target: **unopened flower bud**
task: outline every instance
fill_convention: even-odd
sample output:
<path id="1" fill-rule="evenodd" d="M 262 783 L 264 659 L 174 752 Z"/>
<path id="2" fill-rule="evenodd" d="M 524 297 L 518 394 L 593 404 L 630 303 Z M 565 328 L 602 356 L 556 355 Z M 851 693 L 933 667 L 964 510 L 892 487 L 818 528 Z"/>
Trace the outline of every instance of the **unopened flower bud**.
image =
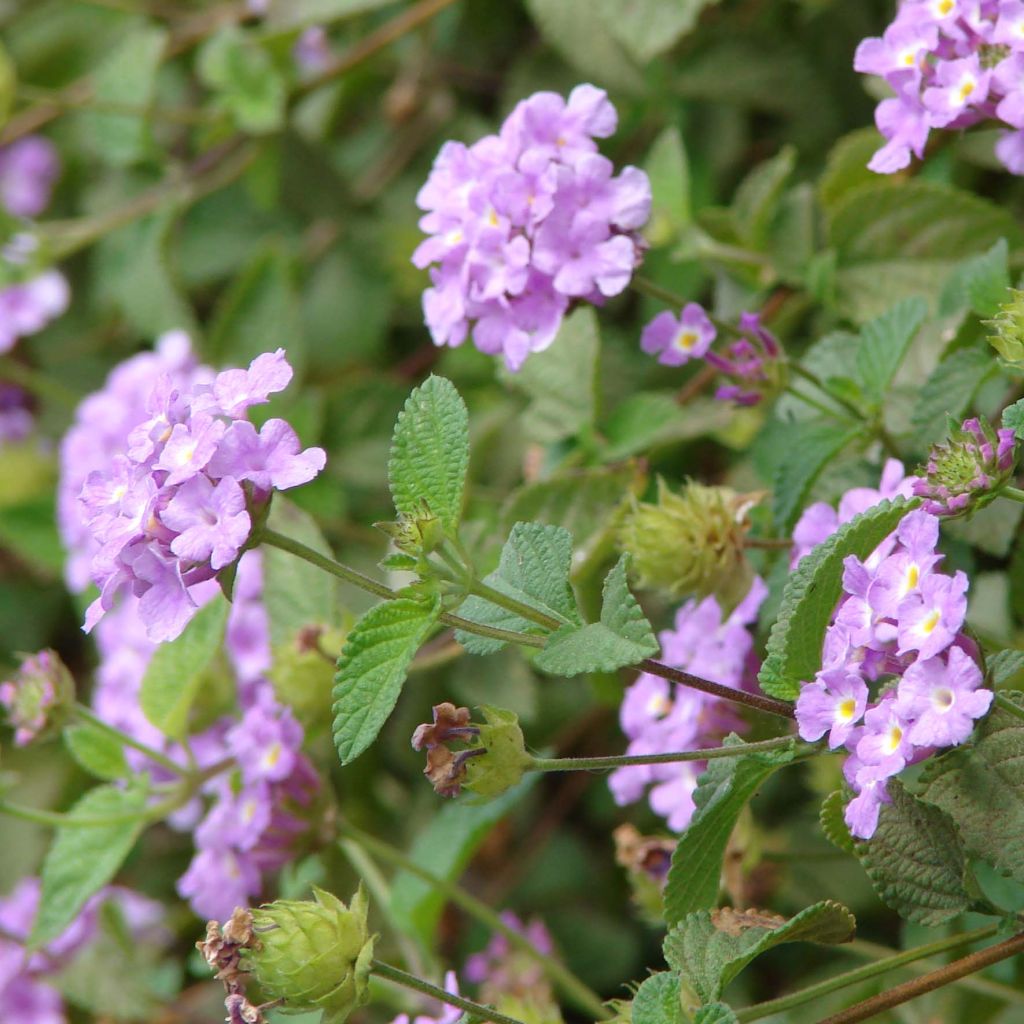
<path id="1" fill-rule="evenodd" d="M 331 691 L 338 654 L 344 645 L 346 630 L 312 626 L 299 630 L 291 640 L 274 647 L 272 664 L 269 675 L 275 694 L 281 702 L 289 706 L 307 732 L 314 732 L 331 721 Z"/>
<path id="2" fill-rule="evenodd" d="M 398 520 L 393 522 L 379 522 L 375 524 L 377 528 L 391 537 L 395 545 L 400 551 L 414 555 L 427 554 L 435 550 L 444 541 L 444 533 L 442 523 L 431 512 L 426 504 L 422 504 L 414 514 L 400 516 Z"/>
<path id="3" fill-rule="evenodd" d="M 760 500 L 761 494 L 744 495 L 723 487 L 707 487 L 690 481 L 678 496 L 659 479 L 657 503 L 635 502 L 625 517 L 619 533 L 619 545 L 631 555 L 631 566 L 641 587 L 663 590 L 673 597 L 694 594 L 701 598 L 713 593 L 728 603 L 741 597 L 748 591 L 753 573 L 744 556 L 743 541 L 749 528 L 748 511 Z"/>
<path id="4" fill-rule="evenodd" d="M 984 322 L 992 329 L 987 340 L 1004 359 L 1011 363 L 1024 363 L 1024 291 L 1011 289 L 1011 300 L 1001 306 L 993 319 Z"/>
<path id="5" fill-rule="evenodd" d="M 1014 468 L 1016 439 L 1014 431 L 1008 428 L 995 429 L 983 418 L 971 418 L 958 427 L 953 425 L 947 442 L 932 446 L 927 466 L 914 486 L 914 495 L 925 498 L 923 506 L 929 513 L 948 517 L 969 515 L 990 503 L 1009 480 Z"/>
<path id="6" fill-rule="evenodd" d="M 74 702 L 74 683 L 68 670 L 54 650 L 44 650 L 25 658 L 14 677 L 0 684 L 0 704 L 5 710 L 8 721 L 15 731 L 15 745 L 20 746 L 26 745 L 50 729 L 60 728 L 65 710 Z"/>
<path id="7" fill-rule="evenodd" d="M 367 899 L 361 885 L 348 907 L 333 895 L 314 886 L 312 902 L 279 900 L 253 911 L 253 924 L 261 946 L 246 953 L 245 966 L 270 998 L 283 1000 L 287 1011 L 323 1009 L 323 1024 L 341 1024 L 352 1011 L 366 1002 L 375 937 L 369 934 L 367 926 Z"/>

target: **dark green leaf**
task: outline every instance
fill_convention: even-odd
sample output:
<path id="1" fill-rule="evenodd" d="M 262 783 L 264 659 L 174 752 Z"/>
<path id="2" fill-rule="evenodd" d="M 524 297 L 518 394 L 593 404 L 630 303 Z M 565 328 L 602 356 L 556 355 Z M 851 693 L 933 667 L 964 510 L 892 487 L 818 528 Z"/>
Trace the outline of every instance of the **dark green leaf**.
<path id="1" fill-rule="evenodd" d="M 692 30 L 702 10 L 719 0 L 629 0 L 628 4 L 617 0 L 597 0 L 593 11 L 604 23 L 609 31 L 640 64 L 644 64 L 673 46 L 683 35 Z"/>
<path id="2" fill-rule="evenodd" d="M 918 393 L 911 416 L 911 422 L 915 435 L 924 444 L 933 439 L 937 440 L 945 433 L 947 416 L 960 419 L 969 407 L 978 389 L 987 377 L 996 371 L 997 365 L 990 352 L 983 348 L 972 347 L 954 350 L 932 372 Z"/>
<path id="3" fill-rule="evenodd" d="M 858 380 L 866 394 L 878 403 L 882 401 L 897 370 L 902 362 L 912 340 L 924 319 L 926 311 L 925 303 L 920 299 L 908 299 L 901 302 L 884 314 L 864 326 L 861 331 L 860 344 L 856 354 L 856 365 Z"/>
<path id="4" fill-rule="evenodd" d="M 663 131 L 651 146 L 645 165 L 652 189 L 652 205 L 650 219 L 644 229 L 645 238 L 655 247 L 677 243 L 683 231 L 692 223 L 689 167 L 685 147 L 678 127 L 670 126 Z"/>

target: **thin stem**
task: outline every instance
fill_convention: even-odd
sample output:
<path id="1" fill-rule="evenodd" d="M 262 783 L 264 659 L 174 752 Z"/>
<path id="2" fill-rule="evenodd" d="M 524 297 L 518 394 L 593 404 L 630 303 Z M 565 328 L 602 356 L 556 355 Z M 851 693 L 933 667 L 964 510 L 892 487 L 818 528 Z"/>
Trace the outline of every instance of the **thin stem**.
<path id="1" fill-rule="evenodd" d="M 420 992 L 469 1013 L 472 1017 L 500 1024 L 523 1024 L 523 1022 L 498 1012 L 486 1006 L 452 994 L 443 989 L 395 967 L 374 959 L 371 970 L 374 975 L 398 985 Z"/>
<path id="2" fill-rule="evenodd" d="M 795 717 L 794 708 L 791 704 L 761 695 L 735 689 L 701 678 L 650 659 L 644 659 L 637 667 L 642 671 L 712 695 L 721 699 L 741 704 L 780 717 L 791 719 Z"/>
<path id="3" fill-rule="evenodd" d="M 896 969 L 964 945 L 990 938 L 998 929 L 998 925 L 990 925 L 974 931 L 943 939 L 894 955 L 846 972 L 785 996 L 736 1011 L 737 1019 L 743 1024 L 759 1020 L 807 1003 L 827 994 L 885 974 Z"/>
<path id="4" fill-rule="evenodd" d="M 0 357 L 0 379 L 16 385 L 39 399 L 53 402 L 68 410 L 76 409 L 81 396 L 54 379 L 10 357 Z"/>
<path id="5" fill-rule="evenodd" d="M 917 978 L 901 984 L 883 993 L 860 1002 L 837 1014 L 822 1019 L 818 1024 L 856 1024 L 888 1009 L 895 1007 L 982 969 L 1024 952 L 1024 932 L 1002 942 L 966 956 Z"/>
<path id="6" fill-rule="evenodd" d="M 1010 700 L 1003 694 L 997 692 L 995 695 L 995 704 L 1002 710 L 1020 719 L 1024 719 L 1024 709 Z"/>
<path id="7" fill-rule="evenodd" d="M 421 879 L 486 927 L 503 935 L 512 946 L 535 959 L 556 987 L 579 1008 L 599 1019 L 606 1019 L 611 1015 L 597 995 L 591 990 L 560 962 L 538 950 L 527 938 L 507 925 L 491 907 L 468 892 L 456 883 L 440 877 L 422 867 L 392 845 L 342 821 L 339 825 L 339 830 L 375 856 Z"/>
<path id="8" fill-rule="evenodd" d="M 137 740 L 101 719 L 90 709 L 84 705 L 76 703 L 74 709 L 76 716 L 93 727 L 115 738 L 124 746 L 130 747 L 142 753 L 151 760 L 178 776 L 188 774 L 188 770 L 161 752 Z"/>
<path id="9" fill-rule="evenodd" d="M 508 596 L 480 581 L 474 581 L 470 587 L 470 593 L 480 597 L 487 601 L 530 621 L 542 626 L 551 631 L 557 630 L 566 624 L 563 621 L 548 615 L 533 607 Z"/>
<path id="10" fill-rule="evenodd" d="M 592 757 L 534 758 L 528 770 L 551 772 L 585 770 L 603 770 L 632 765 L 647 765 L 709 760 L 742 756 L 751 753 L 775 750 L 789 745 L 794 741 L 791 736 L 783 736 L 772 739 L 745 744 L 659 754 L 639 755 L 617 755 Z"/>
<path id="11" fill-rule="evenodd" d="M 136 813 L 125 813 L 106 816 L 77 816 L 34 808 L 0 799 L 0 814 L 48 827 L 65 828 L 100 828 L 116 826 L 141 821 L 157 821 L 182 805 L 188 797 L 177 794 L 172 798 Z"/>
<path id="12" fill-rule="evenodd" d="M 1024 503 L 1024 491 L 1014 486 L 1006 486 L 999 491 L 1000 496 L 1010 499 L 1019 503 Z"/>

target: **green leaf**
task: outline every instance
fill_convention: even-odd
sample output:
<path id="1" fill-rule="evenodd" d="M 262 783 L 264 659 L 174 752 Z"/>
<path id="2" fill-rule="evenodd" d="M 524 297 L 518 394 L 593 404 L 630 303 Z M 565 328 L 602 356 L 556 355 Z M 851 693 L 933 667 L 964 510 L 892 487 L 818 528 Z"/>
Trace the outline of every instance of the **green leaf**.
<path id="1" fill-rule="evenodd" d="M 611 33 L 639 63 L 644 64 L 672 47 L 684 35 L 693 29 L 702 9 L 719 0 L 630 0 L 626 4 L 620 0 L 598 0 L 593 9 Z"/>
<path id="2" fill-rule="evenodd" d="M 901 364 L 912 340 L 924 319 L 926 312 L 925 303 L 920 299 L 908 299 L 899 303 L 886 313 L 865 325 L 861 330 L 860 343 L 856 353 L 857 378 L 866 394 L 878 403 L 882 401 L 896 372 Z"/>
<path id="3" fill-rule="evenodd" d="M 603 461 L 612 462 L 637 454 L 647 455 L 653 447 L 672 444 L 702 436 L 717 430 L 726 430 L 734 420 L 734 413 L 727 404 L 710 399 L 697 399 L 683 409 L 676 400 L 676 392 L 651 391 L 633 393 L 614 408 L 603 425 L 602 433 L 608 446 L 602 451 Z"/>
<path id="4" fill-rule="evenodd" d="M 502 551 L 497 570 L 483 581 L 494 589 L 570 626 L 580 626 L 582 621 L 569 579 L 572 560 L 573 536 L 562 528 L 534 523 L 516 523 Z M 547 633 L 535 623 L 479 597 L 471 596 L 459 607 L 460 616 L 481 624 L 520 632 Z M 471 654 L 493 653 L 505 645 L 501 642 L 456 630 L 456 638 Z"/>
<path id="5" fill-rule="evenodd" d="M 637 663 L 659 651 L 659 644 L 647 619 L 628 586 L 627 573 L 628 556 L 624 554 L 609 573 L 604 583 L 600 622 L 581 626 L 568 624 L 552 634 L 534 660 L 535 667 L 552 674 L 570 677 L 587 672 L 609 672 Z"/>
<path id="6" fill-rule="evenodd" d="M 247 366 L 256 356 L 284 345 L 297 377 L 301 377 L 306 363 L 306 351 L 291 259 L 284 250 L 271 243 L 256 251 L 231 282 L 218 301 L 213 313 L 209 334 L 209 348 L 213 359 L 226 365 Z"/>
<path id="7" fill-rule="evenodd" d="M 802 559 L 786 585 L 778 617 L 770 635 L 758 680 L 762 690 L 780 699 L 795 700 L 803 682 L 812 680 L 820 668 L 824 634 L 841 594 L 842 562 L 851 553 L 864 560 L 895 528 L 901 519 L 919 503 L 915 500 L 896 499 L 882 502 L 854 518 Z"/>
<path id="8" fill-rule="evenodd" d="M 1007 556 L 1020 532 L 1020 525 L 1024 510 L 1024 506 L 1016 502 L 1005 500 L 994 502 L 974 513 L 970 518 L 955 520 L 944 526 L 944 532 L 951 538 L 962 541 L 981 551 L 1001 559 Z"/>
<path id="9" fill-rule="evenodd" d="M 247 133 L 258 135 L 275 131 L 283 125 L 287 95 L 285 80 L 276 68 L 268 52 L 261 47 L 253 34 L 232 25 L 219 30 L 202 45 L 198 53 L 197 72 L 201 81 L 214 91 L 221 107 L 232 116 L 239 129 Z"/>
<path id="10" fill-rule="evenodd" d="M 84 116 L 85 135 L 92 150 L 102 161 L 115 166 L 126 166 L 137 162 L 149 155 L 152 145 L 150 122 L 145 112 L 153 99 L 157 76 L 169 34 L 160 26 L 144 24 L 137 27 L 115 45 L 93 76 L 94 98 L 98 107 L 106 105 L 138 108 L 139 114 L 116 113 L 99 110 L 88 111 Z"/>
<path id="11" fill-rule="evenodd" d="M 1000 696 L 1021 710 L 1016 714 L 997 705 L 978 725 L 973 742 L 929 761 L 922 778 L 922 798 L 948 814 L 955 824 L 968 854 L 991 863 L 998 871 L 1024 884 L 1024 786 L 1024 693 L 1004 690 Z"/>
<path id="12" fill-rule="evenodd" d="M 417 836 L 408 854 L 410 861 L 434 875 L 447 881 L 456 881 L 494 827 L 522 797 L 538 777 L 534 774 L 501 796 L 487 803 L 473 804 L 460 801 L 446 804 L 431 816 L 429 823 Z M 433 944 L 435 931 L 446 902 L 446 896 L 435 887 L 417 876 L 403 870 L 395 875 L 391 889 L 391 909 L 397 924 L 410 934 L 420 938 L 428 947 Z"/>
<path id="13" fill-rule="evenodd" d="M 828 840 L 841 850 L 851 854 L 855 853 L 856 842 L 850 833 L 844 817 L 845 806 L 843 792 L 837 789 L 827 796 L 822 804 L 819 819 L 823 832 Z"/>
<path id="14" fill-rule="evenodd" d="M 76 762 L 84 769 L 96 777 L 105 780 L 112 780 L 126 778 L 131 774 L 124 755 L 123 746 L 115 736 L 89 723 L 81 723 L 66 728 L 63 732 L 64 742 Z"/>
<path id="15" fill-rule="evenodd" d="M 882 805 L 877 829 L 871 839 L 857 844 L 856 852 L 880 898 L 906 919 L 931 926 L 937 925 L 968 909 L 972 901 L 963 882 L 966 866 L 964 851 L 951 818 L 940 809 L 909 794 L 897 779 L 890 779 L 887 784 L 892 803 Z"/>
<path id="16" fill-rule="evenodd" d="M 321 569 L 273 546 L 266 545 L 261 548 L 263 581 L 262 600 L 267 613 L 272 649 L 293 642 L 298 631 L 306 626 L 317 625 L 337 626 L 341 618 L 336 581 Z M 278 493 L 274 498 L 268 521 L 269 527 L 328 556 L 334 557 L 330 547 L 313 518 Z"/>
<path id="17" fill-rule="evenodd" d="M 970 406 L 976 393 L 986 379 L 997 370 L 996 360 L 983 348 L 972 347 L 955 350 L 939 363 L 918 392 L 911 416 L 911 424 L 915 435 L 923 441 L 941 436 L 945 432 L 948 415 L 960 420 Z"/>
<path id="18" fill-rule="evenodd" d="M 395 706 L 405 680 L 408 667 L 417 650 L 426 639 L 441 613 L 440 603 L 436 598 L 429 602 L 401 598 L 375 606 L 359 619 L 349 634 L 339 660 L 333 691 L 334 739 L 342 764 L 348 764 L 360 755 L 374 740 Z"/>
<path id="19" fill-rule="evenodd" d="M 411 393 L 397 421 L 393 436 L 388 471 L 390 486 L 396 510 L 399 514 L 414 518 L 421 512 L 424 502 L 450 536 L 455 535 L 461 516 L 469 458 L 468 415 L 465 404 L 452 383 L 443 377 L 431 376 Z"/>
<path id="20" fill-rule="evenodd" d="M 898 187 L 900 183 L 898 179 L 877 174 L 869 169 L 867 165 L 875 151 L 881 147 L 879 133 L 874 126 L 858 129 L 840 138 L 829 152 L 825 168 L 818 182 L 818 197 L 821 205 L 828 213 L 849 193 L 860 186 L 892 185 Z"/>
<path id="21" fill-rule="evenodd" d="M 48 492 L 30 501 L 9 507 L 0 507 L 0 545 L 45 577 L 59 577 L 63 570 L 66 554 L 56 526 L 54 493 L 52 487 Z"/>
<path id="22" fill-rule="evenodd" d="M 593 430 L 597 413 L 597 371 L 600 337 L 597 317 L 592 307 L 586 306 L 578 309 L 565 319 L 553 343 L 548 349 L 531 355 L 517 374 L 503 369 L 500 374 L 507 383 L 528 396 L 531 401 L 523 415 L 523 429 L 530 439 L 543 443 L 552 443 Z"/>
<path id="23" fill-rule="evenodd" d="M 798 941 L 831 944 L 847 943 L 854 937 L 856 921 L 847 907 L 835 902 L 825 901 L 814 904 L 789 920 L 769 912 L 728 908 L 712 911 L 703 910 L 687 915 L 670 929 L 664 943 L 664 955 L 669 966 L 680 972 L 682 980 L 704 1004 L 717 1000 L 732 980 L 756 957 L 781 944 Z"/>
<path id="24" fill-rule="evenodd" d="M 1001 421 L 1002 427 L 1013 430 L 1015 435 L 1019 439 L 1024 438 L 1024 399 L 1020 399 L 1003 410 Z"/>
<path id="25" fill-rule="evenodd" d="M 638 988 L 632 1001 L 631 1024 L 684 1024 L 681 1002 L 681 988 L 679 976 L 670 972 L 660 972 L 647 977 Z"/>
<path id="26" fill-rule="evenodd" d="M 655 247 L 675 244 L 685 229 L 692 224 L 689 164 L 682 136 L 677 127 L 671 126 L 662 131 L 650 148 L 644 168 L 650 180 L 652 193 L 652 203 L 650 219 L 644 229 L 645 238 Z"/>
<path id="27" fill-rule="evenodd" d="M 4 126 L 9 117 L 16 93 L 17 79 L 16 69 L 6 50 L 0 41 L 0 129 Z"/>
<path id="28" fill-rule="evenodd" d="M 778 463 L 773 479 L 773 517 L 776 527 L 781 533 L 788 534 L 799 517 L 806 497 L 820 473 L 849 444 L 861 435 L 861 428 L 845 426 L 828 420 L 817 419 L 792 423 L 786 433 L 787 445 L 786 457 Z"/>
<path id="29" fill-rule="evenodd" d="M 688 914 L 714 906 L 717 901 L 724 853 L 731 833 L 742 810 L 768 777 L 776 770 L 792 760 L 795 751 L 792 746 L 768 752 L 712 760 L 700 777 L 694 795 L 696 809 L 692 819 L 674 851 L 664 895 L 665 919 L 670 927 Z M 742 741 L 731 735 L 726 741 L 742 748 Z"/>
<path id="30" fill-rule="evenodd" d="M 1011 285 L 1009 266 L 1009 248 L 1005 238 L 1001 238 L 986 252 L 969 258 L 958 266 L 948 280 L 941 296 L 939 306 L 940 315 L 948 316 L 967 308 L 980 317 L 994 317 L 1007 297 L 1007 292 Z"/>
<path id="31" fill-rule="evenodd" d="M 145 785 L 134 785 L 126 789 L 110 784 L 98 786 L 86 793 L 67 814 L 73 817 L 87 819 L 127 817 L 123 823 L 100 826 L 58 828 L 42 867 L 40 902 L 28 944 L 35 949 L 57 937 L 76 917 L 87 900 L 112 880 L 135 843 L 144 826 L 143 814 L 147 793 Z"/>
<path id="32" fill-rule="evenodd" d="M 140 703 L 143 712 L 151 723 L 169 737 L 180 740 L 187 734 L 189 712 L 204 678 L 204 672 L 222 649 L 229 605 L 220 594 L 196 613 L 179 637 L 156 647 L 141 684 Z"/>
<path id="33" fill-rule="evenodd" d="M 773 220 L 778 211 L 784 188 L 795 167 L 796 151 L 792 146 L 786 146 L 777 155 L 754 168 L 738 186 L 732 206 L 735 225 L 741 242 L 758 251 L 762 251 L 767 244 Z"/>
<path id="34" fill-rule="evenodd" d="M 739 1024 L 739 1020 L 732 1008 L 723 1003 L 717 1002 L 701 1007 L 693 1017 L 693 1024 Z"/>
<path id="35" fill-rule="evenodd" d="M 1024 667 L 1024 650 L 1012 649 L 1006 649 L 986 657 L 986 666 L 993 688 L 997 688 L 1013 679 Z"/>
<path id="36" fill-rule="evenodd" d="M 398 0 L 289 0 L 289 3 L 271 3 L 264 21 L 265 25 L 272 30 L 283 31 L 337 22 L 395 4 Z"/>

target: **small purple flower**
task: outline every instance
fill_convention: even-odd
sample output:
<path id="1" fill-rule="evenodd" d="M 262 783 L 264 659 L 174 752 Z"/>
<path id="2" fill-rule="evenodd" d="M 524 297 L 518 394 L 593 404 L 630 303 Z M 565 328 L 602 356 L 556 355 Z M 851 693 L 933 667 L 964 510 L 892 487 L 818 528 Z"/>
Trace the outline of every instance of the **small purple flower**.
<path id="1" fill-rule="evenodd" d="M 298 68 L 302 75 L 308 77 L 315 77 L 323 73 L 330 65 L 332 56 L 330 42 L 325 29 L 321 26 L 311 26 L 303 31 L 295 43 L 293 49 L 293 57 Z"/>
<path id="2" fill-rule="evenodd" d="M 70 299 L 70 292 L 65 278 L 57 270 L 49 270 L 22 283 L 0 289 L 0 353 L 10 350 L 19 338 L 39 332 L 67 309 Z"/>
<path id="3" fill-rule="evenodd" d="M 170 543 L 171 550 L 181 561 L 202 563 L 208 560 L 212 569 L 218 570 L 234 561 L 250 535 L 251 521 L 245 509 L 245 497 L 241 487 L 233 477 L 224 477 L 215 486 L 206 476 L 196 475 L 187 480 L 160 514 L 161 521 L 178 535 Z"/>
<path id="4" fill-rule="evenodd" d="M 856 755 L 863 764 L 881 766 L 891 775 L 900 771 L 909 761 L 913 748 L 909 735 L 909 719 L 901 714 L 895 697 L 887 696 L 878 704 L 867 711 L 864 718 L 865 727 L 856 745 Z"/>
<path id="5" fill-rule="evenodd" d="M 702 307 L 696 303 L 688 303 L 677 318 L 669 311 L 660 312 L 644 329 L 641 338 L 641 348 L 645 353 L 658 356 L 658 361 L 664 365 L 677 366 L 705 355 L 716 336 L 716 330 Z"/>
<path id="6" fill-rule="evenodd" d="M 803 686 L 796 704 L 796 713 L 799 735 L 807 741 L 816 741 L 828 732 L 830 750 L 845 744 L 864 715 L 868 697 L 868 689 L 860 675 L 842 668 L 821 671 L 816 680 Z"/>
<path id="7" fill-rule="evenodd" d="M 271 700 L 255 704 L 247 710 L 241 722 L 227 733 L 227 747 L 241 764 L 244 780 L 250 784 L 280 781 L 292 774 L 298 749 L 302 740 L 302 730 L 289 709 Z"/>
<path id="8" fill-rule="evenodd" d="M 227 921 L 236 906 L 246 906 L 260 893 L 262 886 L 261 873 L 250 855 L 230 847 L 211 847 L 198 850 L 186 872 L 179 880 L 176 887 L 179 895 L 188 900 L 199 916 Z"/>
<path id="9" fill-rule="evenodd" d="M 266 494 L 273 489 L 283 490 L 303 484 L 313 479 L 324 467 L 327 457 L 322 449 L 310 448 L 302 451 L 297 433 L 282 419 L 269 419 L 258 432 L 250 422 L 242 420 L 235 421 L 227 430 L 209 466 L 212 475 L 251 481 L 259 492 Z"/>
<path id="10" fill-rule="evenodd" d="M 49 204 L 52 190 L 60 171 L 59 159 L 55 148 L 50 141 L 40 136 L 27 136 L 0 149 L 0 206 L 13 216 L 23 218 L 36 218 Z"/>
<path id="11" fill-rule="evenodd" d="M 931 575 L 923 581 L 918 592 L 910 595 L 901 602 L 898 609 L 898 626 L 899 654 L 917 650 L 919 660 L 926 660 L 941 652 L 952 643 L 964 622 L 967 604 L 966 597 L 969 581 L 961 570 L 953 576 Z"/>
<path id="12" fill-rule="evenodd" d="M 846 806 L 844 817 L 852 835 L 858 838 L 867 840 L 873 836 L 877 828 L 881 805 L 892 802 L 887 790 L 887 781 L 892 775 L 891 764 L 864 765 L 855 756 L 851 756 L 844 767 L 844 773 L 857 794 Z"/>

